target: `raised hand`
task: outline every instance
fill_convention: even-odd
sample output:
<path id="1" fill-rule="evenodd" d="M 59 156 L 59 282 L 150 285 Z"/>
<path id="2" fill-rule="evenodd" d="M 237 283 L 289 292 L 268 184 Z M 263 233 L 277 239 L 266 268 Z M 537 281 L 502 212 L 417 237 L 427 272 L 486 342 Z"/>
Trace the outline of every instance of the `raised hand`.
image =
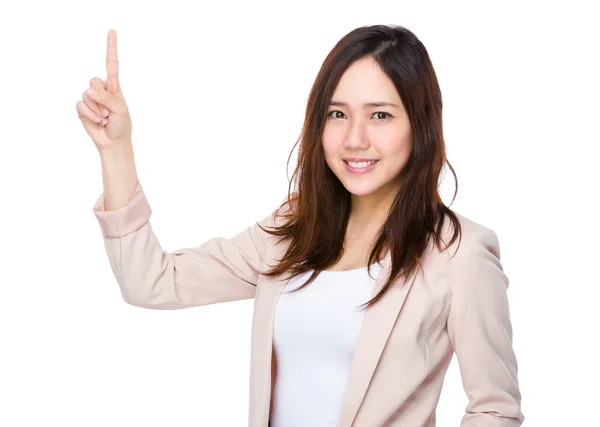
<path id="1" fill-rule="evenodd" d="M 81 99 L 76 103 L 76 110 L 84 128 L 99 150 L 110 148 L 126 143 L 131 143 L 132 123 L 128 108 L 124 99 L 119 78 L 119 63 L 117 53 L 117 38 L 115 30 L 109 30 L 107 39 L 106 68 L 107 72 L 106 82 L 97 77 L 91 78 L 89 89 L 84 92 Z"/>

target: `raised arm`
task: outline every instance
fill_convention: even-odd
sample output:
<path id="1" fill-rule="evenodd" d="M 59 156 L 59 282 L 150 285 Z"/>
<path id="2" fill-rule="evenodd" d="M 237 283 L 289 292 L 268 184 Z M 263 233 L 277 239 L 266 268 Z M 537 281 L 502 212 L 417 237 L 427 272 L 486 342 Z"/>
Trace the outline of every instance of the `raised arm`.
<path id="1" fill-rule="evenodd" d="M 230 239 L 215 237 L 197 247 L 180 249 L 173 252 L 164 251 L 152 229 L 149 219 L 152 212 L 137 176 L 132 143 L 132 122 L 119 79 L 119 66 L 116 31 L 110 30 L 107 36 L 106 65 L 107 75 L 106 82 L 97 77 L 90 80 L 90 88 L 77 103 L 78 116 L 98 149 L 101 159 L 104 190 L 92 209 L 99 222 L 111 267 L 126 302 L 136 306 L 157 309 L 176 309 L 251 298 L 255 295 L 258 277 L 265 251 L 264 233 L 256 223 Z M 260 225 L 271 225 L 272 217 L 268 216 L 261 221 Z"/>

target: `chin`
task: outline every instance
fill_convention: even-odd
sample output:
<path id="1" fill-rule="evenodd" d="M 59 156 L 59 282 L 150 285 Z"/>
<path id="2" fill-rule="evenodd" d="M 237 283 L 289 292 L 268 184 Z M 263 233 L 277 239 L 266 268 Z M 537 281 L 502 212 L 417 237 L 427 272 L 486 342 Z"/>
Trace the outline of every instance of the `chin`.
<path id="1" fill-rule="evenodd" d="M 374 193 L 378 191 L 382 186 L 372 183 L 366 182 L 360 183 L 354 182 L 352 183 L 342 183 L 348 192 L 355 196 L 366 196 Z"/>

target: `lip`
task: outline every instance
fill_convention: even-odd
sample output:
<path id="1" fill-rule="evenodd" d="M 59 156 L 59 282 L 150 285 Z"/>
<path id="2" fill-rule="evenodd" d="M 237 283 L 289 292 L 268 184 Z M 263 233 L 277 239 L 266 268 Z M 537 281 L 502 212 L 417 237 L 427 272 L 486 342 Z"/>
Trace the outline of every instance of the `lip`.
<path id="1" fill-rule="evenodd" d="M 372 170 L 377 165 L 379 161 L 376 161 L 370 165 L 366 167 L 362 168 L 355 168 L 349 165 L 345 160 L 343 162 L 347 171 L 354 174 L 363 174 L 368 172 Z"/>

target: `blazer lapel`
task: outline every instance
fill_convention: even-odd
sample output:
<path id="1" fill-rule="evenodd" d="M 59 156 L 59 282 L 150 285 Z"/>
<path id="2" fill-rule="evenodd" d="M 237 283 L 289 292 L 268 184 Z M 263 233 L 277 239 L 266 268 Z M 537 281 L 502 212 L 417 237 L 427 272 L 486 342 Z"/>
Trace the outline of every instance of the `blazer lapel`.
<path id="1" fill-rule="evenodd" d="M 378 303 L 366 310 L 354 355 L 340 411 L 337 427 L 350 427 L 362 402 L 384 347 L 416 274 L 414 272 L 406 281 L 396 281 Z M 268 427 L 269 411 L 271 397 L 272 373 L 271 364 L 273 353 L 273 337 L 274 317 L 278 300 L 287 282 L 285 274 L 274 278 L 263 277 L 255 298 L 252 329 L 251 351 L 252 355 L 251 383 L 252 389 L 249 413 L 250 425 L 254 427 Z M 388 277 L 391 255 L 389 249 L 381 264 L 381 269 L 375 284 L 372 297 L 379 291 Z M 277 259 L 281 259 L 285 252 L 285 244 L 274 245 L 271 256 L 266 257 L 271 265 Z"/>
<path id="2" fill-rule="evenodd" d="M 385 345 L 416 276 L 416 270 L 405 280 L 397 279 L 378 302 L 365 311 L 362 327 L 358 339 L 340 411 L 337 427 L 350 427 L 354 420 L 367 391 L 368 387 Z M 376 281 L 373 292 L 372 297 L 382 288 L 390 273 L 391 253 L 389 250 L 382 262 L 382 267 Z"/>
<path id="3" fill-rule="evenodd" d="M 251 427 L 268 427 L 272 380 L 272 368 L 274 317 L 278 300 L 287 282 L 287 273 L 276 277 L 262 277 L 255 299 L 252 328 L 251 351 L 251 375 L 250 382 L 252 387 L 249 414 Z M 287 245 L 282 243 L 274 246 L 271 254 L 267 256 L 268 264 L 272 265 L 284 256 Z"/>

